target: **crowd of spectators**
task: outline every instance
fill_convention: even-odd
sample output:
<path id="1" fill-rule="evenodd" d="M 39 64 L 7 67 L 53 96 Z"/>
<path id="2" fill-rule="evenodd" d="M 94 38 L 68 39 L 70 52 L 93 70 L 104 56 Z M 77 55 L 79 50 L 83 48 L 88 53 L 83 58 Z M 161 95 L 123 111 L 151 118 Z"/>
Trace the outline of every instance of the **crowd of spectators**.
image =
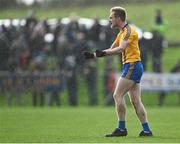
<path id="1" fill-rule="evenodd" d="M 69 17 L 69 23 L 63 24 L 60 18 L 55 25 L 51 25 L 47 20 L 38 20 L 32 12 L 25 20 L 24 25 L 13 25 L 12 20 L 10 20 L 10 23 L 7 27 L 4 23 L 0 27 L 0 71 L 7 71 L 13 73 L 22 73 L 27 72 L 34 73 L 50 71 L 56 71 L 60 72 L 63 76 L 68 94 L 69 102 L 70 105 L 78 105 L 78 76 L 84 79 L 87 85 L 88 101 L 89 105 L 95 105 L 98 103 L 97 92 L 97 59 L 92 60 L 84 61 L 82 53 L 84 51 L 93 51 L 96 49 L 101 49 L 109 47 L 113 40 L 115 36 L 110 29 L 109 25 L 101 25 L 98 19 L 94 19 L 91 28 L 79 23 L 77 17 Z M 38 99 L 41 99 L 40 105 L 44 105 L 44 90 L 39 87 L 32 91 L 33 99 L 33 104 L 38 106 Z M 49 105 L 52 105 L 53 100 L 58 101 L 56 105 L 60 105 L 60 102 L 58 94 L 60 92 L 55 88 L 51 86 L 47 88 L 51 93 L 52 97 L 49 101 Z M 10 101 L 12 96 L 8 96 Z M 18 94 L 16 95 L 20 95 L 18 90 Z"/>

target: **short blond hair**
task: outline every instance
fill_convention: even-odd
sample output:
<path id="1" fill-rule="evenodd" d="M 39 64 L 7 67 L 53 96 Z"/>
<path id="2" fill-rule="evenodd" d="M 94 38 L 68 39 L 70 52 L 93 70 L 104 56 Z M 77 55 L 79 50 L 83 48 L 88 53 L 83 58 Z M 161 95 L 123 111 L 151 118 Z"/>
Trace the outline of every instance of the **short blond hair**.
<path id="1" fill-rule="evenodd" d="M 125 21 L 126 19 L 126 12 L 125 8 L 118 6 L 114 7 L 113 6 L 110 10 L 110 13 L 114 12 L 114 16 L 116 17 L 120 17 L 122 21 Z"/>

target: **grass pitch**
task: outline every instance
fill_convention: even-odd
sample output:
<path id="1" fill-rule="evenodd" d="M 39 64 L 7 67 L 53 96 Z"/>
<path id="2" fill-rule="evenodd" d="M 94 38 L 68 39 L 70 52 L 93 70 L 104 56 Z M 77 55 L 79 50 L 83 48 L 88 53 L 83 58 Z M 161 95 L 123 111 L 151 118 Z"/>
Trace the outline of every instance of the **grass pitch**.
<path id="1" fill-rule="evenodd" d="M 10 108 L 5 107 L 0 109 L 0 142 L 17 142 L 15 143 L 24 142 L 24 143 L 31 142 L 56 142 L 61 143 L 70 142 L 89 143 L 93 142 L 96 143 L 127 143 L 131 142 L 142 143 L 169 143 L 180 142 L 180 126 L 179 122 L 180 118 L 180 111 L 179 107 L 170 107 L 166 108 L 148 107 L 147 109 L 149 116 L 150 125 L 154 133 L 154 137 L 144 138 L 138 137 L 138 133 L 141 131 L 141 127 L 138 121 L 132 108 L 128 106 L 127 115 L 127 128 L 129 133 L 127 137 L 111 138 L 107 138 L 103 135 L 110 132 L 116 127 L 117 123 L 114 108 L 112 107 L 72 107 L 50 108 L 46 107 L 42 108 L 25 107 L 19 108 L 14 107 Z"/>
<path id="2" fill-rule="evenodd" d="M 176 0 L 170 1 L 164 0 L 166 1 L 160 0 L 155 0 L 151 1 L 145 0 L 141 3 L 131 0 L 131 3 L 125 2 L 127 3 L 122 4 L 120 0 L 117 4 L 109 5 L 104 4 L 93 6 L 89 6 L 89 5 L 85 7 L 79 6 L 74 6 L 75 1 L 71 0 L 71 5 L 67 6 L 58 7 L 58 6 L 54 8 L 42 7 L 38 8 L 34 7 L 29 7 L 35 10 L 35 12 L 36 16 L 40 19 L 53 18 L 58 18 L 69 17 L 71 13 L 76 13 L 77 16 L 82 17 L 94 18 L 94 17 L 107 19 L 109 15 L 109 9 L 113 6 L 117 5 L 118 6 L 122 6 L 126 8 L 128 13 L 128 19 L 133 23 L 140 27 L 144 30 L 149 31 L 153 30 L 152 29 L 156 9 L 162 9 L 163 15 L 168 24 L 167 29 L 166 38 L 167 36 L 168 41 L 179 41 L 180 39 L 178 35 L 179 35 L 179 28 L 180 18 L 179 20 L 180 12 L 179 14 L 180 1 Z M 1 19 L 12 18 L 23 18 L 27 17 L 28 12 L 29 8 L 14 8 L 6 9 L 8 8 L 4 9 L 0 9 L 0 17 Z"/>

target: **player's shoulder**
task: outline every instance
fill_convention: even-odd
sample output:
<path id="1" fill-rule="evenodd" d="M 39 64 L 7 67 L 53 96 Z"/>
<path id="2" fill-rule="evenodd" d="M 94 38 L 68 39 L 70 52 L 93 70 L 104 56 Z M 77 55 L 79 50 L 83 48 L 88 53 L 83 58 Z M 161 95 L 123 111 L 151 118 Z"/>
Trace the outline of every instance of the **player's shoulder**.
<path id="1" fill-rule="evenodd" d="M 137 27 L 134 25 L 128 24 L 128 25 L 125 30 L 126 33 L 130 33 L 133 34 L 137 33 Z"/>
<path id="2" fill-rule="evenodd" d="M 128 25 L 125 30 L 124 35 L 124 39 L 126 39 L 133 38 L 134 40 L 134 38 L 137 39 L 138 39 L 138 36 L 137 27 L 133 25 L 128 24 Z"/>
<path id="3" fill-rule="evenodd" d="M 134 24 L 129 24 L 129 28 L 131 31 L 131 33 L 137 34 L 137 26 L 133 25 Z"/>

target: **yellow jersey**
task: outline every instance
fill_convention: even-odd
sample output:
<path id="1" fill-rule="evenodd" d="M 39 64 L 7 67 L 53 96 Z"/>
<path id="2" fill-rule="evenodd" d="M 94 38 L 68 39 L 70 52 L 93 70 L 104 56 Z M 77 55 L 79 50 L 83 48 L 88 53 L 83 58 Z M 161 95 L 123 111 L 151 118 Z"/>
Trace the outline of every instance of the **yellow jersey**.
<path id="1" fill-rule="evenodd" d="M 128 41 L 128 45 L 125 50 L 122 51 L 122 60 L 123 64 L 132 62 L 141 61 L 140 54 L 140 52 L 138 42 L 138 34 L 135 27 L 128 24 L 126 24 L 119 33 L 116 38 L 114 42 L 116 45 L 120 45 L 122 41 L 122 40 L 126 40 Z"/>

